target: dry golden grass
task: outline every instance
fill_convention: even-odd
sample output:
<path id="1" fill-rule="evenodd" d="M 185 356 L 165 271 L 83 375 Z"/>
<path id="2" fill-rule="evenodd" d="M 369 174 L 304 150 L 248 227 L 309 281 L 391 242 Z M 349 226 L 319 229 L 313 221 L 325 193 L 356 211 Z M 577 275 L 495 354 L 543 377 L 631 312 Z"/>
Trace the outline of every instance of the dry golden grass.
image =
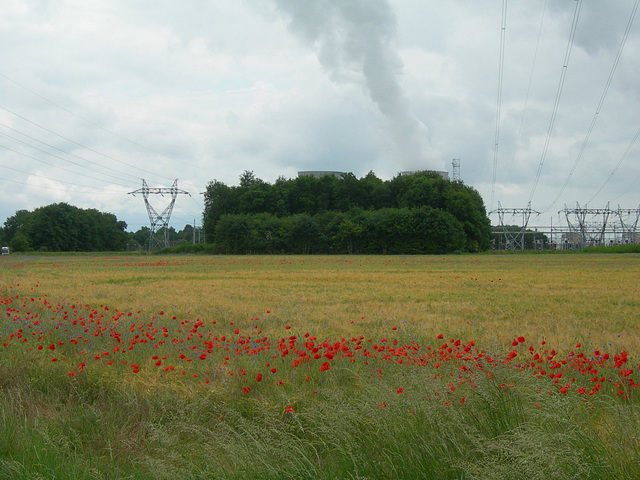
<path id="1" fill-rule="evenodd" d="M 46 295 L 53 301 L 69 301 L 156 316 L 162 311 L 179 319 L 199 318 L 247 324 L 259 316 L 266 334 L 277 332 L 279 336 L 285 323 L 319 336 L 387 335 L 394 326 L 405 338 L 430 339 L 439 334 L 507 346 L 515 336 L 523 335 L 532 341 L 548 340 L 555 348 L 570 348 L 577 340 L 599 347 L 640 352 L 640 256 L 633 254 L 618 255 L 509 255 L 402 257 L 376 256 L 255 256 L 86 256 L 3 257 L 0 263 L 0 291 L 10 287 L 22 295 Z"/>

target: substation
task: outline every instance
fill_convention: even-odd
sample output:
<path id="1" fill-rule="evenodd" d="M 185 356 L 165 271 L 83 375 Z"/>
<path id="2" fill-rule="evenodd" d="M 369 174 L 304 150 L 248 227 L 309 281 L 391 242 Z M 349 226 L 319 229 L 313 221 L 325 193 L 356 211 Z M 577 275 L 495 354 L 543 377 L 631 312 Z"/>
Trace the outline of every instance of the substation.
<path id="1" fill-rule="evenodd" d="M 529 226 L 530 218 L 541 214 L 528 206 L 524 208 L 503 208 L 498 201 L 498 209 L 489 212 L 490 217 L 497 217 L 498 221 L 492 228 L 492 250 L 567 250 L 592 247 L 635 244 L 640 243 L 640 236 L 637 231 L 640 214 L 640 205 L 637 209 L 612 208 L 608 205 L 604 208 L 586 208 L 576 204 L 576 208 L 565 208 L 559 211 L 557 224 L 553 225 L 553 218 L 547 226 Z"/>

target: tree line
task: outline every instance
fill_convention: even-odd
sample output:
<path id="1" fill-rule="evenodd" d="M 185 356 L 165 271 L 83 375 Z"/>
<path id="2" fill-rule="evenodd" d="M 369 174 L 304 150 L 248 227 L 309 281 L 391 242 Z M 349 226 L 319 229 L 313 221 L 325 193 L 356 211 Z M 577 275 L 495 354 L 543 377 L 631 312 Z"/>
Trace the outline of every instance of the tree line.
<path id="1" fill-rule="evenodd" d="M 217 252 L 224 253 L 367 253 L 396 254 L 470 252 L 487 250 L 490 245 L 491 228 L 481 196 L 471 187 L 442 178 L 438 173 L 426 171 L 408 175 L 400 174 L 388 181 L 381 180 L 372 172 L 359 179 L 349 172 L 340 176 L 300 176 L 294 179 L 279 178 L 273 185 L 245 171 L 238 186 L 229 186 L 214 179 L 206 188 L 203 228 L 207 241 L 213 243 Z"/>
<path id="2" fill-rule="evenodd" d="M 452 182 L 433 172 L 420 172 L 409 175 L 401 174 L 388 181 L 381 180 L 372 172 L 359 179 L 349 172 L 340 176 L 300 176 L 294 179 L 280 178 L 272 185 L 254 176 L 253 172 L 243 172 L 238 186 L 229 186 L 214 180 L 206 188 L 202 232 L 209 245 L 190 246 L 196 233 L 190 224 L 177 233 L 171 226 L 168 233 L 172 243 L 198 251 L 233 254 L 260 253 L 289 253 L 434 254 L 466 251 L 471 252 L 487 250 L 490 245 L 491 228 L 482 199 L 476 190 L 459 182 Z M 30 210 L 19 210 L 0 227 L 0 242 L 15 251 L 105 251 L 146 250 L 150 231 L 147 226 L 129 234 L 125 230 L 127 225 L 113 214 L 58 203 Z M 199 229 L 197 241 L 201 241 Z"/>
<path id="3" fill-rule="evenodd" d="M 126 249 L 128 236 L 125 230 L 127 226 L 124 221 L 118 221 L 115 215 L 101 212 L 95 209 L 83 209 L 64 203 L 57 203 L 37 208 L 32 211 L 20 210 L 6 220 L 0 230 L 0 238 L 2 245 L 9 246 L 11 250 L 16 252 L 35 251 L 67 252 L 76 251 L 120 251 Z"/>

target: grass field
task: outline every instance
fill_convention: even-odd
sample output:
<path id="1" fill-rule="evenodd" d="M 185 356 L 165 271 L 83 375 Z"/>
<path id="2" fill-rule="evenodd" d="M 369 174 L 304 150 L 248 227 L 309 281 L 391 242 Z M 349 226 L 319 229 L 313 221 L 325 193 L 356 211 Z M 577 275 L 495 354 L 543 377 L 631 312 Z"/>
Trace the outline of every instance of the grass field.
<path id="1" fill-rule="evenodd" d="M 0 390 L 0 478 L 346 478 L 506 478 L 640 478 L 638 389 L 640 340 L 640 255 L 592 255 L 522 255 L 363 257 L 74 256 L 4 257 L 0 260 Z"/>

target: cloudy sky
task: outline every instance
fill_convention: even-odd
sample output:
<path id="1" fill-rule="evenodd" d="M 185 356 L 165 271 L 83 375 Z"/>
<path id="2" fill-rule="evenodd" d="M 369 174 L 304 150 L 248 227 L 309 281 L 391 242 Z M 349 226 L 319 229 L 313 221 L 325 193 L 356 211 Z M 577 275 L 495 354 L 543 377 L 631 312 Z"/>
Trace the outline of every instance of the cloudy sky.
<path id="1" fill-rule="evenodd" d="M 509 0 L 505 9 L 502 0 L 146 0 L 1 0 L 0 23 L 0 223 L 20 209 L 31 209 L 58 201 L 114 213 L 134 231 L 149 223 L 142 196 L 127 195 L 142 186 L 142 178 L 152 187 L 168 187 L 178 178 L 178 187 L 192 194 L 178 196 L 171 223 L 177 229 L 201 220 L 205 186 L 215 179 L 234 186 L 244 169 L 271 183 L 281 176 L 292 178 L 301 170 L 351 171 L 359 178 L 371 170 L 386 180 L 405 170 L 431 169 L 452 172 L 452 159 L 460 159 L 460 179 L 480 192 L 488 210 L 530 207 L 542 213 L 531 221 L 545 226 L 565 219 L 557 211 L 576 206 L 638 208 L 640 197 L 640 83 L 640 18 L 631 23 L 638 0 Z M 151 203 L 160 213 L 168 203 L 169 198 L 154 196 Z"/>

